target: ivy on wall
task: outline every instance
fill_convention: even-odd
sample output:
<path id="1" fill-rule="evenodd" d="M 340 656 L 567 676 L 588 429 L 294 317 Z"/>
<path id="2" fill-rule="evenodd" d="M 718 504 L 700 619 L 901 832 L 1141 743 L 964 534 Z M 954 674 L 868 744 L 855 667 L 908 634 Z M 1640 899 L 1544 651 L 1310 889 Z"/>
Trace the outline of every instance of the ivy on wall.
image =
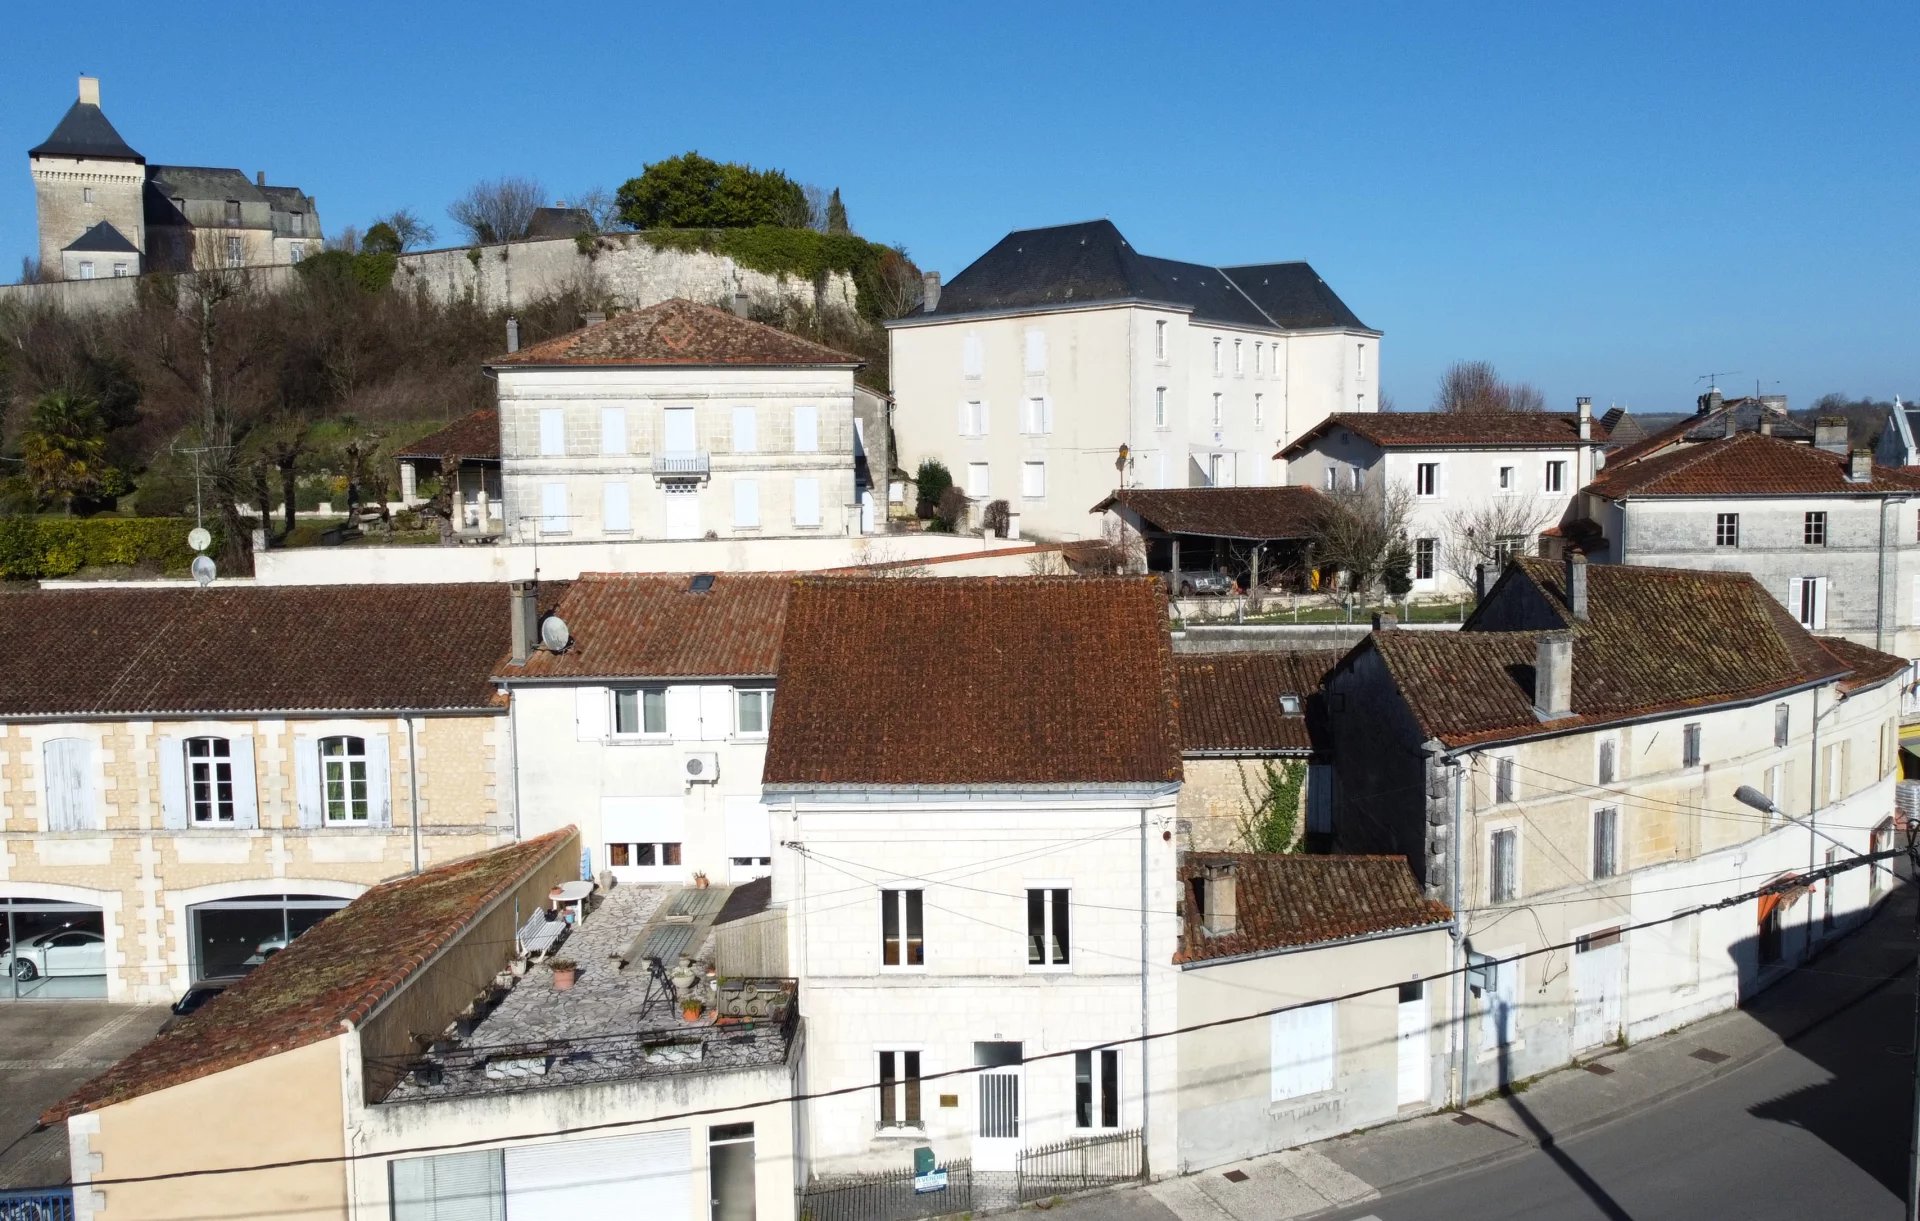
<path id="1" fill-rule="evenodd" d="M 1288 853 L 1299 849 L 1303 793 L 1308 769 L 1305 763 L 1294 760 L 1278 766 L 1271 760 L 1262 760 L 1251 777 L 1245 763 L 1240 764 L 1239 775 L 1247 810 L 1240 817 L 1241 836 L 1247 852 Z"/>

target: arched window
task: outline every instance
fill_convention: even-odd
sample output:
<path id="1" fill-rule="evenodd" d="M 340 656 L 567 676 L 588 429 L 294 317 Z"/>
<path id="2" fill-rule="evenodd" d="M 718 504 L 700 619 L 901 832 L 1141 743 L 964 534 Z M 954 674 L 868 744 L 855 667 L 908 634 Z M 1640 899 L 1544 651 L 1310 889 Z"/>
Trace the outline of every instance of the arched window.
<path id="1" fill-rule="evenodd" d="M 192 823 L 207 825 L 232 824 L 235 819 L 234 781 L 229 740 L 219 737 L 196 737 L 187 739 L 186 746 L 189 810 Z"/>
<path id="2" fill-rule="evenodd" d="M 324 814 L 327 823 L 366 823 L 369 818 L 368 762 L 365 739 L 353 736 L 332 736 L 320 741 Z"/>

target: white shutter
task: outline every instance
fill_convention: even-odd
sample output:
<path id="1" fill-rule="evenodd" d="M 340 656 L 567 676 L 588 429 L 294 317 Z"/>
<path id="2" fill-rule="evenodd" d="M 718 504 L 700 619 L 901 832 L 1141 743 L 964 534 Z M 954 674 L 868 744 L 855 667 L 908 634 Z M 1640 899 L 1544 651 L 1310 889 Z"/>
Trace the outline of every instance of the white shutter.
<path id="1" fill-rule="evenodd" d="M 675 1130 L 507 1147 L 504 1153 L 507 1211 L 511 1221 L 580 1221 L 591 1218 L 629 1217 L 641 1212 L 664 1221 L 684 1221 L 692 1209 L 692 1175 L 689 1131 Z"/>
<path id="2" fill-rule="evenodd" d="M 610 714 L 608 690 L 601 687 L 581 687 L 575 689 L 575 703 L 576 735 L 578 741 L 602 741 L 608 736 Z"/>
<path id="3" fill-rule="evenodd" d="M 563 456 L 565 452 L 563 409 L 558 408 L 542 408 L 539 414 L 539 456 Z"/>
<path id="4" fill-rule="evenodd" d="M 253 741 L 251 735 L 237 735 L 228 740 L 233 780 L 234 806 L 234 826 L 238 829 L 256 829 L 259 825 L 257 795 L 257 780 L 255 771 Z"/>
<path id="5" fill-rule="evenodd" d="M 1803 613 L 1805 580 L 1801 578 L 1790 578 L 1789 583 L 1789 592 L 1787 602 L 1788 609 L 1802 625 L 1806 625 Z"/>
<path id="6" fill-rule="evenodd" d="M 963 437 L 973 435 L 971 431 L 972 423 L 970 407 L 970 401 L 963 400 L 958 403 L 957 434 Z"/>
<path id="7" fill-rule="evenodd" d="M 1334 1003 L 1324 1003 L 1274 1014 L 1270 1020 L 1270 1100 L 1281 1101 L 1332 1090 L 1334 1082 Z"/>
<path id="8" fill-rule="evenodd" d="M 726 855 L 730 858 L 770 858 L 772 854 L 772 839 L 770 813 L 756 796 L 730 796 L 725 799 L 725 841 Z"/>
<path id="9" fill-rule="evenodd" d="M 628 452 L 626 422 L 626 409 L 622 407 L 603 407 L 601 411 L 601 454 L 611 456 L 624 455 Z"/>
<path id="10" fill-rule="evenodd" d="M 390 1164 L 392 1189 L 392 1221 L 505 1221 L 504 1159 L 499 1148 L 393 1160 Z"/>
<path id="11" fill-rule="evenodd" d="M 309 735 L 294 738 L 293 747 L 295 770 L 295 797 L 298 824 L 301 828 L 312 829 L 322 827 L 324 820 L 318 739 Z"/>
<path id="12" fill-rule="evenodd" d="M 1916 576 L 1913 580 L 1913 596 L 1911 622 L 1916 625 L 1920 625 L 1920 576 Z"/>
<path id="13" fill-rule="evenodd" d="M 990 402 L 983 399 L 979 404 L 979 435 L 989 435 L 991 431 L 990 422 Z"/>
<path id="14" fill-rule="evenodd" d="M 760 523 L 758 485 L 754 479 L 736 479 L 733 484 L 734 528 L 757 528 Z"/>
<path id="15" fill-rule="evenodd" d="M 567 496 L 565 483 L 548 483 L 542 485 L 542 518 L 539 532 L 547 534 L 565 533 L 568 529 Z"/>
<path id="16" fill-rule="evenodd" d="M 1053 401 L 1050 395 L 1041 398 L 1042 413 L 1042 431 L 1050 435 L 1054 429 Z"/>
<path id="17" fill-rule="evenodd" d="M 617 843 L 684 843 L 686 827 L 685 811 L 679 798 L 603 798 L 601 802 L 601 831 L 603 841 Z"/>
<path id="18" fill-rule="evenodd" d="M 1047 345 L 1045 332 L 1038 329 L 1028 329 L 1025 333 L 1025 372 L 1030 374 L 1045 373 L 1047 366 Z"/>
<path id="19" fill-rule="evenodd" d="M 48 740 L 43 749 L 43 791 L 45 802 L 46 831 L 82 831 L 99 829 L 94 812 L 90 741 L 78 737 Z"/>
<path id="20" fill-rule="evenodd" d="M 982 342 L 979 336 L 970 334 L 963 339 L 963 375 L 970 378 L 982 377 L 984 366 L 984 359 Z"/>
<path id="21" fill-rule="evenodd" d="M 757 450 L 757 410 L 752 406 L 739 406 L 732 409 L 732 444 L 734 453 L 749 453 Z"/>
<path id="22" fill-rule="evenodd" d="M 1826 629 L 1829 577 L 1812 578 L 1814 585 L 1814 621 L 1811 626 L 1814 631 L 1822 631 Z"/>
<path id="23" fill-rule="evenodd" d="M 603 486 L 603 529 L 610 533 L 630 533 L 631 527 L 628 484 L 623 481 L 608 481 Z"/>
<path id="24" fill-rule="evenodd" d="M 819 480 L 811 478 L 801 478 L 793 481 L 793 506 L 794 525 L 802 527 L 817 527 L 820 523 L 820 495 Z"/>
<path id="25" fill-rule="evenodd" d="M 818 411 L 816 406 L 811 404 L 803 404 L 795 406 L 793 420 L 794 442 L 793 448 L 795 452 L 817 452 L 819 448 L 818 421 Z"/>
<path id="26" fill-rule="evenodd" d="M 188 821 L 185 782 L 183 739 L 171 736 L 162 736 L 157 741 L 158 776 L 160 789 L 159 797 L 162 813 L 162 827 L 171 830 L 185 830 Z"/>
<path id="27" fill-rule="evenodd" d="M 370 734 L 364 738 L 367 759 L 369 814 L 369 825 L 383 828 L 392 826 L 392 791 L 388 735 L 382 730 Z"/>
<path id="28" fill-rule="evenodd" d="M 668 736 L 679 742 L 691 742 L 700 740 L 699 718 L 700 714 L 699 688 L 685 685 L 668 686 L 666 693 L 667 723 Z"/>
<path id="29" fill-rule="evenodd" d="M 730 687 L 718 685 L 704 685 L 693 689 L 698 695 L 700 725 L 698 737 L 703 741 L 724 741 L 732 735 L 733 723 L 733 692 Z"/>

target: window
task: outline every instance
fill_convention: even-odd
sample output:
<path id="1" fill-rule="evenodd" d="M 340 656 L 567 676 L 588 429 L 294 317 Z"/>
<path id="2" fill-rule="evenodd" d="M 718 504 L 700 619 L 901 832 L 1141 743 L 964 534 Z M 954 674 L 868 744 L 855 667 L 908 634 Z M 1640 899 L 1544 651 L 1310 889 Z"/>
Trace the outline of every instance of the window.
<path id="1" fill-rule="evenodd" d="M 750 453 L 757 451 L 757 410 L 750 406 L 737 406 L 732 409 L 732 448 L 735 453 Z"/>
<path id="2" fill-rule="evenodd" d="M 1593 844 L 1592 875 L 1596 880 L 1611 877 L 1618 873 L 1618 809 L 1614 807 L 1603 807 L 1593 811 Z"/>
<path id="3" fill-rule="evenodd" d="M 296 264 L 301 262 L 304 257 L 304 244 L 296 242 L 289 245 L 289 261 Z M 117 270 L 115 274 L 125 274 Z M 124 265 L 116 264 L 116 268 Z"/>
<path id="4" fill-rule="evenodd" d="M 91 261 L 81 261 L 79 265 L 79 279 L 88 280 L 95 278 L 94 266 Z"/>
<path id="5" fill-rule="evenodd" d="M 1488 897 L 1490 902 L 1502 902 L 1512 900 L 1517 893 L 1517 828 L 1504 828 L 1493 831 L 1490 838 Z"/>
<path id="6" fill-rule="evenodd" d="M 1845 793 L 1845 757 L 1844 743 L 1833 743 L 1822 747 L 1824 786 L 1824 803 L 1829 804 L 1839 801 Z"/>
<path id="7" fill-rule="evenodd" d="M 1823 511 L 1814 511 L 1805 513 L 1803 529 L 1803 543 L 1812 546 L 1825 546 L 1827 541 L 1827 514 Z"/>
<path id="8" fill-rule="evenodd" d="M 803 453 L 817 452 L 819 447 L 818 411 L 816 406 L 811 404 L 802 404 L 795 406 L 793 413 L 794 452 Z"/>
<path id="9" fill-rule="evenodd" d="M 1788 607 L 1802 626 L 1815 631 L 1826 629 L 1828 577 L 1809 578 L 1792 578 L 1789 583 Z"/>
<path id="10" fill-rule="evenodd" d="M 985 499 L 990 493 L 990 467 L 988 463 L 980 462 L 968 463 L 966 491 L 969 497 L 975 499 Z"/>
<path id="11" fill-rule="evenodd" d="M 603 485 L 602 527 L 606 533 L 629 533 L 631 529 L 629 487 L 625 481 L 607 481 Z"/>
<path id="12" fill-rule="evenodd" d="M 1212 396 L 1212 424 L 1217 427 L 1222 424 L 1222 405 L 1223 395 L 1215 392 Z"/>
<path id="13" fill-rule="evenodd" d="M 470 1218 L 474 1221 L 497 1221 L 507 1215 L 503 1149 L 493 1149 L 394 1159 L 389 1164 L 392 1221 L 451 1221 L 456 1218 Z"/>
<path id="14" fill-rule="evenodd" d="M 1243 344 L 1241 340 L 1236 337 L 1233 347 L 1234 376 L 1240 376 L 1244 374 L 1244 365 Z"/>
<path id="15" fill-rule="evenodd" d="M 1496 565 L 1503 566 L 1516 557 L 1526 553 L 1528 543 L 1524 535 L 1500 535 L 1494 541 L 1492 552 Z"/>
<path id="16" fill-rule="evenodd" d="M 1419 538 L 1414 541 L 1414 579 L 1423 581 L 1435 579 L 1436 571 L 1437 540 L 1433 538 Z"/>
<path id="17" fill-rule="evenodd" d="M 758 485 L 755 479 L 736 479 L 733 484 L 733 524 L 736 529 L 749 529 L 758 528 L 760 524 Z"/>
<path id="18" fill-rule="evenodd" d="M 606 456 L 620 456 L 628 453 L 626 408 L 620 407 L 605 407 L 601 409 L 600 452 Z"/>
<path id="19" fill-rule="evenodd" d="M 1498 490 L 1503 493 L 1511 493 L 1517 490 L 1515 475 L 1515 467 L 1508 465 L 1504 465 L 1498 468 L 1498 478 L 1497 482 Z"/>
<path id="20" fill-rule="evenodd" d="M 1350 490 L 1357 492 L 1363 490 L 1365 482 L 1365 470 L 1357 465 L 1350 469 Z"/>
<path id="21" fill-rule="evenodd" d="M 1070 962 L 1070 947 L 1069 890 L 1064 888 L 1028 888 L 1027 895 L 1028 962 L 1030 966 L 1065 966 Z"/>
<path id="22" fill-rule="evenodd" d="M 227 739 L 216 737 L 194 737 L 186 741 L 187 773 L 190 818 L 193 823 L 205 825 L 232 824 L 235 817 L 234 782 L 230 745 Z"/>
<path id="23" fill-rule="evenodd" d="M 879 1105 L 878 1126 L 885 1128 L 921 1126 L 921 1053 L 916 1050 L 883 1050 L 878 1053 Z"/>
<path id="24" fill-rule="evenodd" d="M 1597 753 L 1596 784 L 1603 786 L 1612 784 L 1617 776 L 1617 742 L 1612 739 L 1604 739 L 1598 743 Z"/>
<path id="25" fill-rule="evenodd" d="M 1263 395 L 1256 392 L 1253 397 L 1253 422 L 1256 428 L 1263 426 Z"/>
<path id="26" fill-rule="evenodd" d="M 1023 404 L 1023 432 L 1032 435 L 1044 434 L 1050 431 L 1050 421 L 1047 400 L 1043 397 L 1028 397 Z"/>
<path id="27" fill-rule="evenodd" d="M 984 357 L 982 341 L 979 336 L 970 334 L 963 339 L 963 376 L 968 379 L 980 379 L 984 374 Z"/>
<path id="28" fill-rule="evenodd" d="M 227 237 L 226 242 L 226 259 L 228 267 L 241 267 L 244 263 L 244 247 L 243 240 L 239 237 Z"/>
<path id="29" fill-rule="evenodd" d="M 1046 464 L 1042 461 L 1027 461 L 1022 464 L 1022 496 L 1026 499 L 1043 499 L 1046 494 Z"/>
<path id="30" fill-rule="evenodd" d="M 539 456 L 563 456 L 565 452 L 564 411 L 560 408 L 542 408 L 538 415 L 539 429 Z"/>
<path id="31" fill-rule="evenodd" d="M 1495 760 L 1495 802 L 1506 803 L 1514 800 L 1515 761 L 1511 758 L 1502 757 Z"/>
<path id="32" fill-rule="evenodd" d="M 793 481 L 793 519 L 795 527 L 816 528 L 821 525 L 820 484 L 818 478 L 798 478 Z"/>
<path id="33" fill-rule="evenodd" d="M 1688 768 L 1700 766 L 1701 761 L 1701 723 L 1693 722 L 1683 726 L 1682 742 L 1683 750 L 1682 766 Z"/>
<path id="34" fill-rule="evenodd" d="M 1544 490 L 1548 492 L 1560 492 L 1564 490 L 1566 469 L 1566 463 L 1562 460 L 1555 460 L 1545 463 L 1545 471 Z"/>
<path id="35" fill-rule="evenodd" d="M 1211 362 L 1212 373 L 1217 376 L 1222 373 L 1222 340 L 1216 336 L 1212 341 L 1211 351 L 1212 355 Z"/>
<path id="36" fill-rule="evenodd" d="M 541 515 L 539 523 L 539 533 L 546 535 L 566 534 L 569 530 L 569 520 L 566 485 L 562 483 L 548 483 L 541 486 Z"/>
<path id="37" fill-rule="evenodd" d="M 1415 491 L 1417 496 L 1437 496 L 1439 476 L 1439 465 L 1436 461 L 1416 464 Z"/>
<path id="38" fill-rule="evenodd" d="M 1338 491 L 1338 467 L 1330 462 L 1324 470 L 1324 483 L 1327 491 Z"/>
<path id="39" fill-rule="evenodd" d="M 1257 375 L 1261 374 L 1263 367 L 1263 357 L 1264 345 L 1260 342 L 1255 342 L 1254 347 L 1253 371 Z"/>
<path id="40" fill-rule="evenodd" d="M 969 400 L 962 405 L 961 434 L 965 436 L 985 436 L 988 431 L 988 414 L 986 402 L 979 400 Z"/>
<path id="41" fill-rule="evenodd" d="M 1028 329 L 1024 336 L 1024 371 L 1029 374 L 1045 373 L 1047 366 L 1047 345 L 1045 332 L 1038 329 Z"/>
<path id="42" fill-rule="evenodd" d="M 90 205 L 95 202 L 94 191 L 93 187 L 83 187 L 83 203 Z"/>
<path id="43" fill-rule="evenodd" d="M 1166 428 L 1168 424 L 1167 401 L 1167 387 L 1155 387 L 1154 396 L 1154 423 L 1157 428 Z"/>
<path id="44" fill-rule="evenodd" d="M 1075 1052 L 1075 1126 L 1079 1129 L 1114 1129 L 1120 1127 L 1120 1052 L 1116 1047 Z"/>
<path id="45" fill-rule="evenodd" d="M 1719 547 L 1739 547 L 1739 515 L 1735 513 L 1721 513 L 1716 516 L 1715 535 L 1715 545 Z"/>
<path id="46" fill-rule="evenodd" d="M 1774 712 L 1774 724 L 1773 739 L 1775 747 L 1783 747 L 1788 744 L 1790 736 L 1790 707 L 1788 703 L 1783 702 L 1775 705 Z"/>
<path id="47" fill-rule="evenodd" d="M 304 236 L 305 226 L 305 213 L 295 211 L 289 214 L 290 231 L 293 236 Z"/>
<path id="48" fill-rule="evenodd" d="M 1168 340 L 1167 331 L 1168 323 L 1164 320 L 1156 320 L 1154 324 L 1155 332 L 1154 347 L 1155 359 L 1163 362 L 1168 359 Z"/>
<path id="49" fill-rule="evenodd" d="M 768 689 L 741 689 L 735 691 L 735 728 L 737 736 L 750 737 L 761 737 L 766 735 L 769 729 L 773 691 Z"/>
<path id="50" fill-rule="evenodd" d="M 224 212 L 225 223 L 230 226 L 238 226 L 241 222 L 241 206 L 239 201 L 230 199 L 225 201 Z"/>
<path id="51" fill-rule="evenodd" d="M 606 846 L 607 863 L 610 867 L 643 868 L 675 867 L 682 863 L 682 844 L 677 842 L 609 842 Z"/>
<path id="52" fill-rule="evenodd" d="M 882 889 L 881 894 L 882 920 L 882 965 L 890 967 L 924 967 L 922 892 L 916 889 Z"/>
<path id="53" fill-rule="evenodd" d="M 322 797 L 325 821 L 330 824 L 366 823 L 369 817 L 369 775 L 366 745 L 364 738 L 349 736 L 334 736 L 321 739 L 319 745 L 322 773 Z"/>
<path id="54" fill-rule="evenodd" d="M 1270 1016 L 1270 1100 L 1276 1102 L 1321 1093 L 1332 1089 L 1334 1084 L 1334 1003 L 1329 1002 L 1280 1011 Z"/>
<path id="55" fill-rule="evenodd" d="M 1356 346 L 1356 376 L 1358 380 L 1365 380 L 1367 373 L 1366 361 L 1367 351 L 1367 344 L 1361 343 Z"/>
<path id="56" fill-rule="evenodd" d="M 661 736 L 667 734 L 667 693 L 663 687 L 617 689 L 613 692 L 614 708 L 613 733 L 617 736 Z"/>
<path id="57" fill-rule="evenodd" d="M 1767 769 L 1765 775 L 1765 794 L 1776 810 L 1783 808 L 1785 788 L 1784 777 L 1784 766 L 1776 764 Z M 1770 809 L 1766 816 L 1769 825 L 1774 825 L 1782 816 Z"/>

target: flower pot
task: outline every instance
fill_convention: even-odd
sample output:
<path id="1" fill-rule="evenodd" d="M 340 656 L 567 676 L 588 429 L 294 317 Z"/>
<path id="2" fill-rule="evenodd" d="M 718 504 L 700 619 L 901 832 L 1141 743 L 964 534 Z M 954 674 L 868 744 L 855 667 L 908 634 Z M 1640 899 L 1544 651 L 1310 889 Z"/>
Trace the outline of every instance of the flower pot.
<path id="1" fill-rule="evenodd" d="M 529 965 L 528 959 L 521 957 L 510 961 L 509 970 L 513 977 L 517 978 L 526 976 Z"/>
<path id="2" fill-rule="evenodd" d="M 699 1022 L 703 1012 L 701 1006 L 695 1004 L 683 1006 L 682 1011 L 683 1021 L 689 1024 Z"/>
<path id="3" fill-rule="evenodd" d="M 577 968 L 556 968 L 552 970 L 553 984 L 556 991 L 567 991 L 573 987 L 577 978 Z"/>

